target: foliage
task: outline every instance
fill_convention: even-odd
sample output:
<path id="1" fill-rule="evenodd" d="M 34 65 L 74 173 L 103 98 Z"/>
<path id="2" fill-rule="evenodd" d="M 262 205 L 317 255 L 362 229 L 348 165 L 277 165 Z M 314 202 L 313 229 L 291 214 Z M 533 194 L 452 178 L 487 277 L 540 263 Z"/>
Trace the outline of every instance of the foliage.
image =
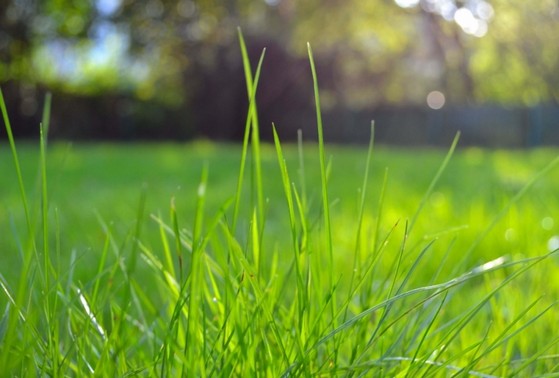
<path id="1" fill-rule="evenodd" d="M 150 0 L 146 3 L 122 0 L 22 1 L 4 3 L 0 12 L 5 29 L 0 35 L 0 81 L 15 80 L 39 83 L 92 94 L 112 90 L 133 94 L 140 99 L 158 98 L 168 104 L 179 104 L 197 97 L 208 76 L 228 75 L 227 67 L 234 69 L 239 62 L 234 43 L 236 26 L 242 26 L 250 40 L 271 46 L 276 43 L 292 55 L 305 56 L 304 41 L 312 41 L 329 75 L 324 75 L 326 106 L 336 104 L 357 108 L 386 103 L 423 103 L 428 92 L 439 89 L 454 103 L 497 101 L 530 104 L 543 101 L 557 101 L 557 73 L 559 58 L 553 47 L 558 25 L 559 10 L 556 1 L 547 0 L 534 3 L 517 0 L 471 0 L 458 2 L 453 0 L 341 1 L 306 1 L 282 0 L 268 1 Z"/>

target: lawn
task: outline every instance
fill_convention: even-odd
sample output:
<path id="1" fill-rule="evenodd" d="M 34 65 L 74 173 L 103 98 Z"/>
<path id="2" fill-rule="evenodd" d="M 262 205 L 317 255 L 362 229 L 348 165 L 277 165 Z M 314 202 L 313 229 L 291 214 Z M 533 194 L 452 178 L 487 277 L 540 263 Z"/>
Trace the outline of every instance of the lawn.
<path id="1" fill-rule="evenodd" d="M 152 213 L 168 219 L 172 199 L 182 226 L 190 229 L 194 218 L 196 192 L 203 167 L 208 166 L 207 214 L 216 214 L 222 205 L 235 195 L 241 151 L 236 145 L 201 143 L 179 144 L 76 144 L 59 142 L 48 147 L 49 207 L 56 214 L 66 251 L 73 250 L 84 256 L 97 249 L 104 238 L 103 223 L 111 224 L 122 240 L 135 225 L 142 192 L 147 200 L 143 219 L 147 227 L 156 228 L 156 223 L 148 219 Z M 438 245 L 454 240 L 465 248 L 485 230 L 497 215 L 509 202 L 558 152 L 551 150 L 515 151 L 490 151 L 479 149 L 465 149 L 456 152 L 436 186 L 415 226 L 414 236 L 419 240 L 440 239 Z M 433 149 L 402 149 L 377 147 L 374 152 L 368 184 L 365 221 L 374 225 L 378 217 L 378 203 L 385 173 L 387 177 L 382 227 L 386 233 L 396 222 L 404 223 L 414 215 L 446 152 Z M 549 240 L 558 232 L 557 217 L 559 182 L 559 168 L 537 181 L 530 190 L 504 217 L 471 257 L 470 265 L 503 254 L 544 251 Z M 352 227 L 337 227 L 338 223 L 355 220 L 367 157 L 366 147 L 350 147 L 330 146 L 328 152 L 332 166 L 328 185 L 336 242 L 354 244 Z M 8 231 L 0 242 L 4 250 L 15 250 L 17 235 L 24 232 L 24 218 L 21 210 L 20 196 L 8 146 L 4 144 L 0 152 L 0 159 L 4 162 L 0 178 L 0 196 L 3 210 L 0 214 L 0 228 Z M 267 227 L 271 232 L 268 238 L 271 244 L 285 242 L 281 232 L 288 232 L 288 218 L 280 172 L 274 146 L 263 145 L 264 194 L 267 199 Z M 304 146 L 305 182 L 311 219 L 320 216 L 321 189 L 317 147 L 311 144 Z M 37 209 L 40 201 L 39 147 L 28 142 L 18 147 L 26 187 L 31 202 Z M 301 187 L 297 146 L 285 146 L 284 152 L 294 180 Z M 250 188 L 243 197 L 245 218 L 250 219 Z M 250 176 L 244 183 L 250 185 Z"/>
<path id="2" fill-rule="evenodd" d="M 559 374 L 559 340 L 556 317 L 559 286 L 557 278 L 559 159 L 555 150 L 505 151 L 455 150 L 457 138 L 448 151 L 395 149 L 324 146 L 318 85 L 309 45 L 317 113 L 318 144 L 282 145 L 275 134 L 274 146 L 259 143 L 256 109 L 251 101 L 243 146 L 203 143 L 180 145 L 127 145 L 47 143 L 41 132 L 40 144 L 1 145 L 0 285 L 0 374 L 14 376 L 387 376 L 391 377 L 506 376 L 546 376 Z M 254 99 L 262 58 L 253 78 L 241 37 L 249 97 Z M 6 129 L 11 134 L 4 103 L 0 98 Z M 47 97 L 43 125 L 48 128 L 49 101 Z"/>
<path id="3" fill-rule="evenodd" d="M 379 146 L 373 149 L 365 196 L 361 197 L 367 163 L 367 147 L 326 146 L 328 172 L 329 226 L 325 221 L 318 146 L 313 144 L 281 146 L 294 190 L 290 192 L 294 218 L 290 214 L 275 146 L 261 144 L 262 190 L 258 191 L 249 153 L 237 225 L 233 227 L 235 195 L 241 160 L 241 146 L 201 142 L 185 144 L 89 144 L 51 143 L 46 154 L 48 221 L 46 250 L 41 208 L 40 146 L 28 142 L 17 145 L 35 237 L 29 237 L 9 147 L 5 144 L 0 147 L 0 217 L 3 289 L 0 305 L 7 309 L 0 325 L 3 371 L 57 375 L 80 375 L 84 373 L 160 375 L 193 374 L 327 375 L 370 374 L 384 376 L 448 376 L 466 374 L 489 376 L 536 376 L 559 371 L 556 319 L 559 281 L 556 277 L 559 260 L 554 255 L 539 259 L 559 247 L 559 166 L 532 180 L 557 154 L 557 150 L 501 151 L 457 149 L 431 191 L 430 186 L 447 152 L 433 149 L 398 149 Z M 24 280 L 27 294 L 19 296 L 20 320 L 8 303 Z M 32 256 L 27 279 L 20 280 L 28 254 Z M 205 190 L 198 189 L 207 171 Z M 260 214 L 258 194 L 265 200 Z M 38 246 L 35 255 L 30 239 Z"/>

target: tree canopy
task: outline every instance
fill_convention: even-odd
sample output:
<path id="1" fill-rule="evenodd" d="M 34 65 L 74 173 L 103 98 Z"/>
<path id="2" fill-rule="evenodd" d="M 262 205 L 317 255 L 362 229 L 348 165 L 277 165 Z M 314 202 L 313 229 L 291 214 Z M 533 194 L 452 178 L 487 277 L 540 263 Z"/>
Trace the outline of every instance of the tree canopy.
<path id="1" fill-rule="evenodd" d="M 241 27 L 256 60 L 260 48 L 269 46 L 271 59 L 265 63 L 273 67 L 275 59 L 285 65 L 272 72 L 278 72 L 305 57 L 306 41 L 311 42 L 321 64 L 325 106 L 342 106 L 353 109 L 390 104 L 424 104 L 429 93 L 440 93 L 452 104 L 492 103 L 527 104 L 559 101 L 559 53 L 555 37 L 559 34 L 559 4 L 554 0 L 304 0 L 149 0 L 141 2 L 130 0 L 18 0 L 0 4 L 0 83 L 17 82 L 26 87 L 38 85 L 80 95 L 123 94 L 144 101 L 154 101 L 173 108 L 206 100 L 199 94 L 210 89 L 214 97 L 231 85 L 231 76 L 239 74 L 240 60 L 236 32 Z M 294 75 L 289 80 L 297 81 L 300 76 Z"/>

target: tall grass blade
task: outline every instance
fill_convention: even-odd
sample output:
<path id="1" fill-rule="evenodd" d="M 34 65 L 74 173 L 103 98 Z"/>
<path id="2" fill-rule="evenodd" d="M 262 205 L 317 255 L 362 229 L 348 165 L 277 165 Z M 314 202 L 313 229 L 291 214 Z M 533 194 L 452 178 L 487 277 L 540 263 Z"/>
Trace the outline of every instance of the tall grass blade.
<path id="1" fill-rule="evenodd" d="M 203 170 L 197 193 L 197 200 L 193 231 L 193 242 L 191 271 L 189 275 L 189 292 L 188 317 L 186 331 L 186 344 L 184 345 L 186 357 L 189 366 L 183 366 L 183 373 L 186 373 L 190 369 L 197 371 L 203 371 L 203 356 L 201 347 L 205 344 L 204 339 L 203 325 L 201 321 L 201 316 L 200 312 L 203 308 L 202 304 L 204 288 L 204 280 L 202 275 L 203 271 L 202 266 L 204 252 L 202 235 L 203 231 L 203 223 L 205 208 L 205 204 L 207 193 L 208 169 L 206 165 Z"/>
<path id="2" fill-rule="evenodd" d="M 0 88 L 0 110 L 1 110 L 10 147 L 12 153 L 13 161 L 16 172 L 18 182 L 19 186 L 22 204 L 24 209 L 24 213 L 27 224 L 28 231 L 31 235 L 33 233 L 33 229 L 30 214 L 27 198 L 22 175 L 17 151 L 11 125 L 6 107 L 4 100 L 3 94 Z"/>
<path id="3" fill-rule="evenodd" d="M 374 143 L 374 120 L 371 124 L 370 138 L 367 153 L 366 163 L 360 199 L 359 199 L 355 241 L 352 275 L 351 276 L 349 286 L 349 292 L 352 293 L 354 283 L 359 266 L 361 266 L 362 244 L 362 238 L 363 220 L 365 212 L 365 205 L 366 201 L 370 166 Z M 346 311 L 343 318 L 343 322 L 347 319 L 347 315 L 349 308 L 346 307 Z"/>
<path id="4" fill-rule="evenodd" d="M 301 189 L 301 202 L 303 206 L 303 209 L 307 210 L 307 191 L 306 178 L 304 158 L 303 147 L 303 134 L 301 128 L 297 132 L 297 145 L 298 149 L 299 171 L 299 178 Z"/>
<path id="5" fill-rule="evenodd" d="M 262 180 L 261 154 L 260 149 L 260 136 L 258 116 L 256 101 L 254 97 L 256 92 L 257 78 L 253 80 L 252 71 L 244 38 L 241 29 L 238 27 L 238 35 L 242 57 L 245 78 L 249 102 L 252 102 L 252 106 L 249 106 L 249 114 L 248 116 L 251 120 L 251 138 L 253 169 L 253 174 L 255 182 L 255 187 L 252 189 L 256 191 L 257 202 L 256 203 L 258 211 L 258 219 L 263 220 L 264 218 L 264 196 Z M 262 227 L 264 226 L 264 222 L 262 222 Z M 261 54 L 264 55 L 265 51 Z"/>
<path id="6" fill-rule="evenodd" d="M 507 277 L 477 303 L 474 308 L 464 314 L 458 324 L 451 328 L 447 333 L 441 342 L 440 348 L 437 348 L 438 354 L 433 358 L 433 362 L 437 360 L 455 339 L 457 339 L 464 328 L 481 310 L 486 303 L 497 293 L 519 276 L 523 274 L 548 257 L 554 255 L 551 252 L 550 254 L 531 259 L 519 260 L 527 262 L 525 265 Z M 481 266 L 473 270 L 472 272 L 477 271 L 484 273 L 500 267 L 511 265 L 504 263 L 505 259 L 496 259 Z M 453 358 L 448 358 L 443 364 L 442 366 L 436 368 L 435 371 L 440 370 L 453 361 Z M 456 359 L 461 356 L 455 355 Z"/>
<path id="7" fill-rule="evenodd" d="M 273 315 L 273 311 L 269 307 L 268 301 L 256 279 L 256 273 L 255 269 L 245 257 L 241 247 L 235 241 L 227 228 L 222 227 L 225 234 L 230 240 L 230 245 L 233 246 L 232 250 L 234 257 L 243 269 L 243 279 L 247 279 L 253 291 L 256 302 L 259 308 L 261 308 L 264 315 L 270 327 L 276 343 L 279 347 L 281 352 L 281 356 L 284 362 L 289 366 L 289 360 L 285 344 L 282 338 L 280 330 L 276 320 Z"/>
<path id="8" fill-rule="evenodd" d="M 409 223 L 409 231 L 411 232 L 414 226 L 426 203 L 429 199 L 435 187 L 443 173 L 446 169 L 453 155 L 457 145 L 460 138 L 460 131 L 455 136 L 450 148 L 448 152 L 435 175 L 432 180 L 426 192 L 422 198 L 415 213 L 412 217 Z"/>
<path id="9" fill-rule="evenodd" d="M 487 263 L 477 267 L 466 273 L 443 283 L 415 288 L 389 298 L 369 308 L 343 323 L 320 339 L 312 348 L 312 350 L 330 339 L 335 335 L 353 326 L 359 321 L 371 315 L 377 311 L 384 308 L 393 303 L 418 294 L 425 293 L 429 296 L 425 299 L 433 298 L 443 294 L 450 289 L 473 279 L 479 277 L 496 270 L 500 270 L 519 265 L 524 266 L 506 280 L 506 284 L 513 278 L 533 267 L 535 265 L 554 255 L 556 253 L 551 253 L 544 255 L 505 263 L 493 264 Z M 501 284 L 499 288 L 505 285 Z"/>
<path id="10" fill-rule="evenodd" d="M 52 95 L 50 92 L 45 95 L 45 100 L 43 108 L 41 124 L 44 131 L 45 145 L 47 145 L 50 126 L 51 109 L 52 103 Z"/>
<path id="11" fill-rule="evenodd" d="M 559 343 L 559 337 L 554 337 L 551 341 L 542 347 L 539 348 L 538 352 L 523 361 L 521 365 L 512 371 L 509 375 L 511 377 L 518 377 L 527 376 L 527 374 L 525 373 L 521 375 L 520 373 L 524 370 L 528 368 L 532 363 L 542 356 L 544 356 L 547 351 L 551 348 Z M 554 370 L 554 374 L 549 376 L 557 376 L 555 368 Z M 557 355 L 553 357 L 559 357 Z M 531 375 L 529 372 L 528 375 Z"/>
<path id="12" fill-rule="evenodd" d="M 305 281 L 301 265 L 301 248 L 299 239 L 297 233 L 297 223 L 293 198 L 293 192 L 300 211 L 302 205 L 296 191 L 292 187 L 286 163 L 279 138 L 274 124 L 273 126 L 273 132 L 277 155 L 278 162 L 280 167 L 281 176 L 288 209 L 292 243 L 293 249 L 293 260 L 295 268 L 296 292 L 296 299 L 297 317 L 296 321 L 297 339 L 297 345 L 300 346 L 298 352 L 301 356 L 302 350 L 302 345 L 304 337 L 305 322 L 304 313 L 307 308 L 306 306 L 307 302 L 306 298 L 307 292 L 305 285 Z M 302 214 L 299 215 L 303 218 Z"/>
<path id="13" fill-rule="evenodd" d="M 313 82 L 313 87 L 315 100 L 316 116 L 318 135 L 319 158 L 320 164 L 321 181 L 322 199 L 325 231 L 326 235 L 326 250 L 330 259 L 331 279 L 333 279 L 333 252 L 331 226 L 330 213 L 330 204 L 328 196 L 328 192 L 327 177 L 328 177 L 326 163 L 323 130 L 323 126 L 317 75 L 312 50 L 309 42 L 307 46 Z"/>
<path id="14" fill-rule="evenodd" d="M 320 101 L 320 97 L 317 74 L 312 51 L 310 43 L 307 43 L 308 54 L 313 82 L 313 87 L 315 102 L 318 137 L 319 157 L 321 180 L 322 206 L 323 215 L 324 219 L 325 245 L 328 256 L 328 266 L 326 275 L 331 297 L 328 299 L 330 303 L 330 315 L 332 319 L 331 325 L 334 330 L 337 326 L 337 321 L 335 317 L 337 306 L 335 291 L 335 277 L 334 258 L 330 212 L 330 205 L 328 193 L 328 180 L 331 164 L 326 165 L 325 148 L 321 107 Z M 337 355 L 338 341 L 334 338 L 335 355 L 332 360 L 337 361 Z"/>
<path id="15" fill-rule="evenodd" d="M 24 249 L 24 260 L 17 290 L 14 295 L 15 298 L 14 309 L 21 309 L 28 300 L 28 282 L 33 256 L 37 256 L 37 250 L 34 229 L 32 223 L 30 211 L 18 155 L 9 118 L 1 88 L 0 89 L 0 107 L 6 130 L 12 155 L 20 193 L 21 205 L 22 203 L 27 228 L 29 247 Z M 18 315 L 14 314 L 9 317 L 7 328 L 1 348 L 0 367 L 10 371 L 12 364 L 9 360 L 12 353 L 11 348 L 16 347 L 17 342 L 14 340 L 18 331 Z M 23 331 L 27 332 L 29 328 L 25 327 Z"/>
<path id="16" fill-rule="evenodd" d="M 266 50 L 262 51 L 253 80 L 249 80 L 251 76 L 250 64 L 246 51 L 246 47 L 242 47 L 243 55 L 243 65 L 245 69 L 245 75 L 247 78 L 247 87 L 249 90 L 249 107 L 245 127 L 240 165 L 235 198 L 235 202 L 232 223 L 232 229 L 236 230 L 237 223 L 240 206 L 242 190 L 242 185 L 243 181 L 249 142 L 249 138 L 252 134 L 253 152 L 256 156 L 252 158 L 255 159 L 257 182 L 257 194 L 259 197 L 259 212 L 263 212 L 263 199 L 259 196 L 263 196 L 263 191 L 261 187 L 260 160 L 260 155 L 258 134 L 254 135 L 256 127 L 253 122 L 254 118 L 257 118 L 256 107 L 256 92 L 263 62 Z M 239 37 L 241 46 L 244 46 L 244 40 L 239 29 Z"/>
<path id="17" fill-rule="evenodd" d="M 147 198 L 147 186 L 148 185 L 144 184 L 141 190 L 137 213 L 136 214 L 136 219 L 133 236 L 130 255 L 130 261 L 127 267 L 127 275 L 130 275 L 134 273 L 136 269 L 138 253 L 138 247 L 140 243 L 143 228 L 145 211 Z"/>
<path id="18" fill-rule="evenodd" d="M 557 305 L 556 304 L 552 304 L 517 328 L 517 329 L 509 333 L 518 322 L 544 297 L 540 296 L 519 313 L 509 324 L 504 327 L 500 334 L 496 336 L 492 342 L 481 352 L 479 356 L 473 359 L 463 370 L 473 370 L 476 364 L 491 352 L 507 342 L 531 325 L 547 312 Z"/>
<path id="19" fill-rule="evenodd" d="M 418 359 L 419 354 L 421 351 L 427 337 L 427 336 L 432 328 L 446 301 L 449 292 L 445 292 L 444 296 L 440 301 L 440 303 L 431 319 L 423 331 L 423 334 L 415 350 L 414 354 L 412 358 L 412 364 L 406 373 L 405 378 L 407 378 L 413 370 L 413 365 Z M 420 368 L 424 364 L 428 357 L 426 357 L 417 363 Z"/>
<path id="20" fill-rule="evenodd" d="M 462 266 L 469 258 L 473 252 L 499 222 L 520 199 L 524 197 L 533 186 L 537 182 L 546 175 L 559 164 L 559 155 L 549 163 L 528 181 L 514 196 L 493 219 L 489 225 L 482 231 L 464 254 L 458 266 Z"/>

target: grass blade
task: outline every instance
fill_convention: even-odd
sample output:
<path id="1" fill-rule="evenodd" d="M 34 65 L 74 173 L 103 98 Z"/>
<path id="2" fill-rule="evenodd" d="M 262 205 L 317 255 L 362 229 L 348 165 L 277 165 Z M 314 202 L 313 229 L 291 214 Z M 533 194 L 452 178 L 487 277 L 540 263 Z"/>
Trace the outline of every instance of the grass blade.
<path id="1" fill-rule="evenodd" d="M 263 220 L 264 218 L 264 196 L 262 180 L 261 154 L 260 149 L 260 136 L 258 114 L 255 97 L 256 89 L 258 78 L 253 79 L 247 49 L 241 29 L 238 27 L 238 35 L 242 57 L 244 71 L 248 98 L 252 104 L 249 108 L 249 117 L 252 125 L 251 130 L 251 143 L 253 155 L 253 172 L 255 183 L 255 187 L 252 189 L 256 191 L 258 215 L 258 219 Z M 258 77 L 260 67 L 258 67 L 256 76 Z M 264 49 L 261 59 L 262 61 L 265 51 Z"/>
<path id="2" fill-rule="evenodd" d="M 422 198 L 415 213 L 412 217 L 409 223 L 409 231 L 411 231 L 423 209 L 430 196 L 443 173 L 446 169 L 453 155 L 459 140 L 460 136 L 460 132 L 458 132 L 455 137 L 448 152 L 438 170 L 432 180 L 426 192 Z"/>

